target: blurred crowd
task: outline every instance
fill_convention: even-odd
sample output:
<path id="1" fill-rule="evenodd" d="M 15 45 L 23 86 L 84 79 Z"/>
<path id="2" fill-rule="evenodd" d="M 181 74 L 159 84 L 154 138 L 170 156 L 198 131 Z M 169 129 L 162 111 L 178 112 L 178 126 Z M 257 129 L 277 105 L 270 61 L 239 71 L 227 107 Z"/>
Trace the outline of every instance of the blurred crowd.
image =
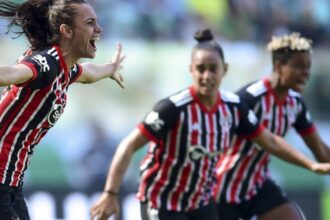
<path id="1" fill-rule="evenodd" d="M 104 29 L 104 33 L 106 37 L 112 37 L 114 36 L 152 41 L 170 40 L 179 41 L 183 41 L 191 39 L 191 34 L 198 28 L 205 26 L 209 26 L 226 39 L 231 40 L 251 41 L 263 43 L 269 40 L 271 35 L 284 33 L 297 30 L 314 41 L 316 46 L 321 44 L 325 44 L 329 46 L 330 28 L 330 14 L 328 13 L 330 9 L 330 1 L 326 0 L 279 0 L 275 1 L 255 0 L 229 0 L 225 1 L 213 0 L 91 0 L 99 14 L 100 22 Z"/>
<path id="2" fill-rule="evenodd" d="M 326 0 L 279 0 L 275 1 L 257 0 L 148 0 L 88 0 L 95 8 L 99 17 L 99 21 L 103 29 L 103 37 L 107 38 L 145 40 L 152 42 L 159 41 L 181 41 L 183 42 L 191 40 L 191 34 L 198 28 L 207 26 L 213 29 L 215 33 L 219 33 L 219 37 L 230 40 L 245 41 L 252 41 L 258 43 L 264 43 L 268 41 L 272 35 L 286 33 L 292 31 L 297 31 L 310 38 L 314 41 L 315 46 L 323 45 L 330 46 L 330 13 L 330 1 Z M 4 31 L 4 21 L 0 20 L 1 30 L 2 34 Z M 17 2 L 21 2 L 24 0 L 12 0 Z M 4 36 L 1 34 L 0 38 Z"/>

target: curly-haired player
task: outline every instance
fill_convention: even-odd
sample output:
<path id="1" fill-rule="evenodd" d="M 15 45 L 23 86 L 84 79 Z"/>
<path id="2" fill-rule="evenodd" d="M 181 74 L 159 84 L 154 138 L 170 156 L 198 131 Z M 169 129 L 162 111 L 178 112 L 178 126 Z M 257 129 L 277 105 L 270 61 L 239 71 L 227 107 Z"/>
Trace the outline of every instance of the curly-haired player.
<path id="1" fill-rule="evenodd" d="M 273 72 L 262 80 L 250 83 L 238 91 L 237 95 L 248 104 L 249 108 L 254 112 L 258 119 L 268 130 L 277 135 L 284 136 L 290 127 L 294 127 L 319 162 L 330 162 L 330 149 L 320 137 L 303 100 L 301 94 L 310 76 L 312 42 L 296 33 L 272 38 L 267 47 L 272 54 Z M 297 220 L 304 219 L 303 215 L 294 203 L 289 201 L 278 186 L 274 182 L 269 174 L 268 165 L 270 157 L 269 153 L 260 148 L 257 143 L 247 140 L 238 139 L 231 144 L 231 150 L 224 153 L 217 166 L 217 184 L 213 194 L 218 204 L 219 218 L 223 220 L 248 219 L 255 215 L 260 220 L 276 220 L 280 219 Z"/>

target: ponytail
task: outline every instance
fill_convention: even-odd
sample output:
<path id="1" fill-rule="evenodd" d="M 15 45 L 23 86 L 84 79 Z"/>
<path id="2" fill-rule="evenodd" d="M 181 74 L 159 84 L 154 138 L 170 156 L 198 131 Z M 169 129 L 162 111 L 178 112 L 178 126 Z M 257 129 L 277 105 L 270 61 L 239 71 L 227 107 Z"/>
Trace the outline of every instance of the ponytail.
<path id="1" fill-rule="evenodd" d="M 86 0 L 28 0 L 20 4 L 8 1 L 0 0 L 0 16 L 10 20 L 7 29 L 7 33 L 11 31 L 14 26 L 18 26 L 21 30 L 11 32 L 15 33 L 19 37 L 24 34 L 29 42 L 32 50 L 40 50 L 55 44 L 59 44 L 60 34 L 59 29 L 61 24 L 73 25 L 73 19 L 76 14 L 71 4 L 77 3 L 78 4 L 86 3 Z"/>

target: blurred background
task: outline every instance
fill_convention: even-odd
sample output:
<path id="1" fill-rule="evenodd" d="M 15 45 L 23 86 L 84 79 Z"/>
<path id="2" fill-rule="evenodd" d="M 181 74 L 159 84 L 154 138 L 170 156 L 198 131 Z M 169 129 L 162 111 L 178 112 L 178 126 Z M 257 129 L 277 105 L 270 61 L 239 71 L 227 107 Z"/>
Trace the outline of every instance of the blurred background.
<path id="1" fill-rule="evenodd" d="M 189 72 L 190 52 L 195 43 L 192 36 L 198 28 L 211 28 L 225 52 L 225 58 L 229 65 L 229 71 L 221 85 L 221 89 L 233 92 L 248 82 L 263 77 L 271 72 L 270 56 L 265 47 L 272 35 L 280 35 L 294 31 L 312 39 L 314 43 L 312 73 L 309 83 L 304 93 L 304 97 L 319 130 L 324 139 L 330 144 L 329 132 L 330 128 L 330 61 L 330 0 L 279 0 L 275 1 L 259 0 L 89 0 L 99 17 L 99 22 L 103 29 L 102 39 L 97 44 L 98 49 L 96 58 L 90 62 L 106 62 L 112 59 L 116 42 L 121 42 L 127 56 L 124 64 L 125 90 L 120 89 L 112 80 L 105 80 L 89 85 L 75 84 L 70 87 L 68 102 L 65 112 L 56 125 L 36 148 L 25 176 L 25 192 L 32 220 L 76 219 L 83 220 L 88 219 L 89 207 L 103 187 L 109 163 L 119 141 L 138 124 L 156 101 L 190 85 L 191 81 Z M 316 220 L 330 220 L 330 180 L 328 176 L 320 176 L 273 158 L 271 165 L 272 175 L 283 188 L 291 199 L 297 202 L 306 215 L 307 219 Z M 135 196 L 139 175 L 138 167 L 146 148 L 136 153 L 126 175 L 121 190 L 122 220 L 139 220 L 139 204 Z M 6 34 L 7 20 L 0 20 L 0 65 L 13 63 L 28 48 L 24 37 L 17 38 L 12 34 Z M 289 142 L 311 157 L 310 152 L 293 130 L 285 137 Z"/>

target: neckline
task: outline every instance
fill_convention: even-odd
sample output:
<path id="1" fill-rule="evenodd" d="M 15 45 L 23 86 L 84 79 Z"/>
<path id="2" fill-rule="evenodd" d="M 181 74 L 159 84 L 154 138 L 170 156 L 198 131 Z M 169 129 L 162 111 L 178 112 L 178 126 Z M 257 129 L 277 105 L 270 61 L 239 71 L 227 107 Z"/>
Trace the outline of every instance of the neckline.
<path id="1" fill-rule="evenodd" d="M 57 53 L 58 51 L 59 59 L 60 63 L 64 71 L 65 77 L 68 78 L 69 76 L 69 70 L 65 61 L 61 50 L 59 46 L 55 45 L 52 46 L 56 49 Z"/>
<path id="2" fill-rule="evenodd" d="M 200 107 L 203 112 L 210 114 L 215 113 L 217 111 L 218 107 L 221 103 L 220 92 L 217 93 L 217 98 L 215 103 L 210 109 L 206 108 L 206 107 L 200 100 L 197 95 L 197 93 L 196 89 L 192 86 L 190 86 L 189 89 L 191 94 L 195 101 Z"/>
<path id="3" fill-rule="evenodd" d="M 266 78 L 263 80 L 266 87 L 269 92 L 274 98 L 274 100 L 277 105 L 283 105 L 285 103 L 288 96 L 288 94 L 282 99 L 277 96 L 274 90 L 271 85 L 271 83 L 269 79 L 270 78 Z"/>

